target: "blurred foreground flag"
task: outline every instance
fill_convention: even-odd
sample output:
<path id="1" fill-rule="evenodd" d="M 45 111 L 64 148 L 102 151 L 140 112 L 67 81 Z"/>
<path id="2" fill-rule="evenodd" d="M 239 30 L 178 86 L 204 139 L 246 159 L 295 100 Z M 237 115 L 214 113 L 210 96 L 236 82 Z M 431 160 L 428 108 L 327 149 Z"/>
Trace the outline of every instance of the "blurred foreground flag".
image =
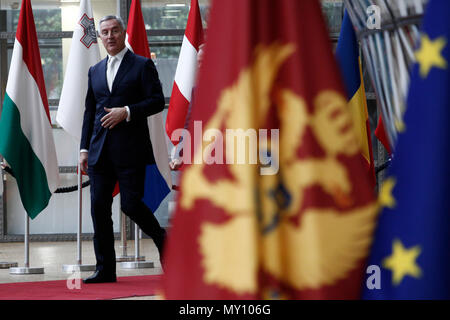
<path id="1" fill-rule="evenodd" d="M 6 160 L 10 166 L 16 179 L 22 203 L 29 217 L 33 219 L 43 210 L 47 207 L 52 194 L 57 188 L 59 184 L 59 175 L 57 159 L 51 124 L 49 109 L 43 74 L 40 54 L 32 9 L 30 0 L 24 0 L 21 7 L 9 72 L 5 95 L 0 120 L 0 153 Z"/>
<path id="2" fill-rule="evenodd" d="M 365 299 L 450 299 L 450 168 L 448 160 L 450 156 L 450 94 L 448 89 L 450 84 L 449 57 L 450 22 L 447 16 L 450 11 L 450 2 L 446 0 L 430 0 L 425 14 L 423 32 L 416 54 L 417 64 L 414 66 L 405 117 L 406 131 L 399 138 L 392 167 L 380 192 L 380 202 L 385 208 L 381 214 L 369 263 L 381 267 L 381 289 L 366 290 L 364 295 Z"/>
<path id="3" fill-rule="evenodd" d="M 343 77 L 347 95 L 349 109 L 354 121 L 356 131 L 361 147 L 363 158 L 367 168 L 367 175 L 375 188 L 376 183 L 370 131 L 370 126 L 368 116 L 367 105 L 360 58 L 359 51 L 359 47 L 351 21 L 347 12 L 345 12 L 340 35 L 336 50 L 336 55 Z"/>
<path id="4" fill-rule="evenodd" d="M 360 158 L 360 145 L 356 137 L 336 62 L 334 58 L 319 2 L 315 0 L 235 0 L 231 1 L 212 1 L 209 34 L 191 118 L 190 133 L 183 136 L 183 141 L 193 140 L 193 164 L 186 166 L 182 173 L 177 206 L 165 253 L 163 292 L 166 299 L 302 299 L 360 298 L 363 269 L 372 237 L 376 208 L 371 186 Z M 184 151 L 185 163 L 190 152 Z"/>

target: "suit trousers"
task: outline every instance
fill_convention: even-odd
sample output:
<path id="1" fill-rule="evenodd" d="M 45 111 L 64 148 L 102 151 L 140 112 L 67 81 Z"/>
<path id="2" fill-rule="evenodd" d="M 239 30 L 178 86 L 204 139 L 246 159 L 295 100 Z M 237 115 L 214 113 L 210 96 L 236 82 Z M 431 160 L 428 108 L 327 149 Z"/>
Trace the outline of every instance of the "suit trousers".
<path id="1" fill-rule="evenodd" d="M 124 166 L 114 160 L 114 156 L 105 145 L 98 161 L 94 166 L 88 166 L 88 172 L 90 180 L 91 194 L 91 213 L 94 230 L 94 237 L 93 242 L 97 262 L 96 269 L 108 273 L 115 273 L 116 269 L 116 260 L 114 246 L 114 239 L 112 215 L 112 204 L 113 200 L 112 195 L 116 182 L 119 182 L 121 205 L 121 210 L 139 226 L 141 230 L 152 238 L 160 254 L 160 259 L 162 258 L 164 243 L 166 232 L 159 224 L 153 213 L 142 201 L 144 186 L 145 168 L 145 164 L 133 166 Z"/>

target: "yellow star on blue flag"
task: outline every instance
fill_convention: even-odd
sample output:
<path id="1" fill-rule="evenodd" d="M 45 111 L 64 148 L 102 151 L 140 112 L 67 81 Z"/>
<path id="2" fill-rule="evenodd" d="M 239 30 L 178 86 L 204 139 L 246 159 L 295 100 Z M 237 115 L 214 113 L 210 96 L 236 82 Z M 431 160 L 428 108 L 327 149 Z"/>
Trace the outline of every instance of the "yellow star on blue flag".
<path id="1" fill-rule="evenodd" d="M 417 61 L 420 66 L 420 75 L 424 78 L 426 78 L 433 67 L 444 69 L 448 68 L 447 67 L 447 61 L 443 58 L 442 54 L 442 50 L 447 46 L 447 40 L 443 37 L 439 37 L 434 40 L 430 40 L 427 34 L 423 34 L 421 40 L 421 45 L 415 54 Z"/>
<path id="2" fill-rule="evenodd" d="M 384 207 L 380 215 L 368 264 L 380 266 L 381 272 L 381 289 L 364 288 L 363 299 L 450 299 L 450 124 L 450 72 L 449 68 L 450 52 L 449 44 L 450 34 L 450 20 L 447 16 L 450 11 L 450 0 L 430 0 L 426 9 L 423 24 L 422 37 L 416 52 L 417 63 L 413 67 L 405 117 L 406 129 L 399 137 L 389 174 L 389 181 L 395 181 L 395 185 L 387 184 L 380 199 L 384 199 Z"/>
<path id="3" fill-rule="evenodd" d="M 382 266 L 387 269 L 391 270 L 393 274 L 392 278 L 392 282 L 394 286 L 399 285 L 405 276 L 408 275 L 416 278 L 420 277 L 421 273 L 421 269 L 416 262 L 417 257 L 420 255 L 421 251 L 420 247 L 416 246 L 409 249 L 405 248 L 400 240 L 396 239 L 393 244 L 392 249 L 392 254 L 384 259 Z"/>

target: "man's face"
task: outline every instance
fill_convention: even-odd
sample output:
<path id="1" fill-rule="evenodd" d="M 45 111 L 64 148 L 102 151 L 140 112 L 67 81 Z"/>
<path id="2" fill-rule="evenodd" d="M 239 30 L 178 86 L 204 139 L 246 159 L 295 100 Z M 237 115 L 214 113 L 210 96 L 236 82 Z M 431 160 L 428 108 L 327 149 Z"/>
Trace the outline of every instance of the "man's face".
<path id="1" fill-rule="evenodd" d="M 126 33 L 121 26 L 117 20 L 113 19 L 102 22 L 100 26 L 100 36 L 103 44 L 108 53 L 113 56 L 120 52 L 125 46 L 125 35 Z"/>

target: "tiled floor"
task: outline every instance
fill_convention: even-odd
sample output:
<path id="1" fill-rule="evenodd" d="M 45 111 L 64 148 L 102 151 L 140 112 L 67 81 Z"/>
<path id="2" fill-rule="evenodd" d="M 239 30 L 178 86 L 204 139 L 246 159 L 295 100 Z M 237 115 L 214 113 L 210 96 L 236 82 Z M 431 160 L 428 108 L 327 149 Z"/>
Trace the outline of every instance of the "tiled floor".
<path id="1" fill-rule="evenodd" d="M 77 256 L 77 242 L 30 242 L 30 267 L 44 267 L 44 274 L 30 275 L 14 275 L 9 273 L 9 269 L 0 269 L 0 283 L 6 283 L 32 281 L 65 280 L 71 275 L 63 271 L 63 265 L 67 265 L 76 264 Z M 145 257 L 145 261 L 149 261 L 154 262 L 154 268 L 134 269 L 122 269 L 120 263 L 117 264 L 117 276 L 152 275 L 163 273 L 162 272 L 158 251 L 151 239 L 142 239 L 140 242 L 140 255 Z M 0 243 L 0 262 L 17 262 L 19 267 L 24 267 L 24 243 Z M 92 241 L 82 241 L 82 264 L 88 264 L 95 265 L 95 258 Z M 134 241 L 127 241 L 127 255 L 134 256 Z M 123 252 L 120 241 L 116 241 L 115 246 L 116 256 L 121 256 Z M 94 272 L 90 271 L 88 272 L 81 272 L 81 277 L 86 278 Z M 140 297 L 139 299 L 151 299 L 155 297 Z"/>

